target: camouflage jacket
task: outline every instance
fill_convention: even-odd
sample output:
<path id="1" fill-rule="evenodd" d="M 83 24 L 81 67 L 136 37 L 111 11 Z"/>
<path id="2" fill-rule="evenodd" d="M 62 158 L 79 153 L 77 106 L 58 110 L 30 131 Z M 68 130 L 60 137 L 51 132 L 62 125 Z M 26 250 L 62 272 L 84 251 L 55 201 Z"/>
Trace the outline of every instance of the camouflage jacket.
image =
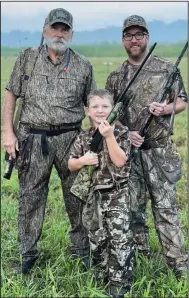
<path id="1" fill-rule="evenodd" d="M 84 106 L 86 103 L 89 92 L 96 87 L 93 76 L 92 64 L 83 56 L 72 50 L 68 49 L 65 54 L 57 60 L 56 64 L 50 59 L 45 44 L 41 50 L 37 58 L 33 73 L 30 77 L 27 87 L 21 115 L 21 122 L 39 125 L 58 125 L 66 123 L 76 123 L 81 121 L 85 118 Z M 33 48 L 26 48 L 17 59 L 13 70 L 5 89 L 9 90 L 19 97 L 22 90 L 23 75 L 25 74 L 25 61 L 29 55 Z M 65 70 L 66 57 L 69 50 L 70 60 L 67 69 Z"/>
<path id="2" fill-rule="evenodd" d="M 130 170 L 130 163 L 126 163 L 123 167 L 119 168 L 114 165 L 110 159 L 105 139 L 103 139 L 103 148 L 98 154 L 99 161 L 99 165 L 94 172 L 92 178 L 92 185 L 107 185 L 115 182 L 123 182 L 128 179 Z M 90 151 L 90 146 L 95 129 L 91 128 L 82 131 L 77 138 L 70 151 L 70 158 L 79 158 L 85 154 L 86 152 Z M 125 152 L 126 156 L 129 156 L 131 147 L 131 140 L 130 140 L 128 128 L 123 126 L 120 124 L 115 124 L 114 134 L 118 144 Z"/>
<path id="3" fill-rule="evenodd" d="M 123 124 L 129 127 L 129 130 L 139 130 L 144 121 L 147 117 L 149 108 L 149 104 L 156 100 L 156 97 L 160 91 L 168 75 L 171 71 L 173 67 L 173 64 L 167 60 L 156 56 L 151 56 L 141 71 L 139 75 L 129 89 L 127 95 L 129 98 L 129 104 L 124 116 L 122 119 L 120 119 Z M 131 65 L 127 59 L 122 65 L 110 74 L 107 80 L 105 88 L 114 94 L 114 101 L 119 97 L 120 93 L 126 86 L 130 80 L 132 76 L 138 67 L 139 66 Z M 170 115 L 159 117 L 154 117 L 147 134 L 146 139 L 155 140 L 159 142 L 163 142 L 167 136 L 167 132 L 169 128 Z M 187 96 L 182 80 L 181 76 L 179 76 L 179 95 L 183 100 L 187 101 Z M 168 99 L 168 102 L 172 102 L 174 99 L 174 83 L 173 86 L 172 91 Z"/>

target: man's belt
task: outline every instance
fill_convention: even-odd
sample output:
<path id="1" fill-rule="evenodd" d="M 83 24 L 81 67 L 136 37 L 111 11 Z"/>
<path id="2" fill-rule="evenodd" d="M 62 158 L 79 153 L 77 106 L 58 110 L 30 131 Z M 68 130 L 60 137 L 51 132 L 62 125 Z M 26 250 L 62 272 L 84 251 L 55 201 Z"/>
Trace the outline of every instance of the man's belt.
<path id="1" fill-rule="evenodd" d="M 29 125 L 31 129 L 36 129 L 44 131 L 58 131 L 63 130 L 67 131 L 72 130 L 75 128 L 76 130 L 76 128 L 80 128 L 81 126 L 81 122 L 77 122 L 77 123 L 68 124 L 66 123 L 59 125 L 50 125 L 52 124 L 47 125 L 43 125 L 27 124 L 28 125 Z M 24 124 L 26 123 L 21 122 Z"/>
<path id="2" fill-rule="evenodd" d="M 53 125 L 41 126 L 30 124 L 30 132 L 34 134 L 41 134 L 41 142 L 42 152 L 44 156 L 48 155 L 48 146 L 46 137 L 49 136 L 58 136 L 58 135 L 72 131 L 79 130 L 81 126 L 81 122 L 77 123 L 76 123 L 71 126 L 72 125 L 65 124 L 57 126 Z"/>

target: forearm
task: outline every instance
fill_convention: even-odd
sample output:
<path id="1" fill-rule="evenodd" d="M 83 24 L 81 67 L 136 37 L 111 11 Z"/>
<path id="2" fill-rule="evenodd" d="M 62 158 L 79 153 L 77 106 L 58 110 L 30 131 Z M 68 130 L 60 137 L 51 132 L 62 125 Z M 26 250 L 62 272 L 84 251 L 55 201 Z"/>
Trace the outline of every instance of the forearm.
<path id="1" fill-rule="evenodd" d="M 175 114 L 177 114 L 185 110 L 187 106 L 187 102 L 183 101 L 179 96 L 177 99 L 175 110 Z M 164 109 L 164 115 L 168 115 L 172 113 L 173 109 L 173 103 L 170 103 L 166 105 Z"/>
<path id="2" fill-rule="evenodd" d="M 84 165 L 83 161 L 83 157 L 79 157 L 81 158 L 73 158 L 68 160 L 68 168 L 71 172 L 73 171 L 80 170 Z"/>
<path id="3" fill-rule="evenodd" d="M 114 136 L 110 136 L 112 137 L 106 137 L 106 141 L 110 158 L 113 163 L 118 167 L 121 167 L 126 163 L 127 159 L 125 152 L 120 148 Z"/>
<path id="4" fill-rule="evenodd" d="M 17 96 L 15 96 L 12 92 L 8 91 L 5 91 L 5 95 L 4 100 L 2 111 L 2 128 L 3 132 L 13 132 L 13 122 L 14 114 L 16 103 Z"/>

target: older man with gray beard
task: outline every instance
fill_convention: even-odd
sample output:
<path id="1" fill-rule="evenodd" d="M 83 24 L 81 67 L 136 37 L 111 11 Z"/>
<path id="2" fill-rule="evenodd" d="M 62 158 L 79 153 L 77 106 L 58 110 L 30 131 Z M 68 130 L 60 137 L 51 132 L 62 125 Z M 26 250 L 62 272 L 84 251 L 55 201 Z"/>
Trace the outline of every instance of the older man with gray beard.
<path id="1" fill-rule="evenodd" d="M 88 60 L 68 47 L 73 35 L 73 16 L 67 11 L 60 8 L 52 10 L 46 18 L 43 33 L 45 44 L 36 49 L 32 48 L 25 49 L 17 59 L 12 73 L 6 87 L 3 109 L 3 144 L 10 157 L 16 160 L 18 172 L 20 190 L 19 195 L 19 211 L 18 218 L 19 244 L 22 261 L 21 271 L 24 275 L 32 268 L 39 255 L 37 243 L 40 238 L 44 219 L 45 208 L 48 192 L 48 185 L 53 165 L 55 166 L 61 181 L 65 204 L 71 225 L 70 234 L 71 245 L 69 253 L 85 258 L 88 254 L 88 237 L 81 221 L 82 203 L 70 193 L 70 186 L 76 174 L 71 174 L 67 166 L 70 147 L 80 130 L 81 123 L 85 116 L 84 107 L 89 93 L 95 86 L 92 67 Z M 13 129 L 13 118 L 16 102 L 20 96 L 23 100 L 18 132 L 16 136 Z M 16 146 L 19 150 L 16 158 Z"/>

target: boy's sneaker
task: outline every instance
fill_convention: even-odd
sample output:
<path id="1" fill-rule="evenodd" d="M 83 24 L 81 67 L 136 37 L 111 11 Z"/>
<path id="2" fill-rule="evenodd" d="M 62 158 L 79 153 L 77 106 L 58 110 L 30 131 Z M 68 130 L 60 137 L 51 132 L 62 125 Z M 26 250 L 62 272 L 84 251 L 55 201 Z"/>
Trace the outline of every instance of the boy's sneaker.
<path id="1" fill-rule="evenodd" d="M 86 270 L 90 269 L 91 265 L 90 257 L 90 253 L 88 249 L 75 250 L 68 248 L 67 252 L 70 257 L 74 259 L 75 259 L 79 258 L 81 262 L 85 269 Z"/>

